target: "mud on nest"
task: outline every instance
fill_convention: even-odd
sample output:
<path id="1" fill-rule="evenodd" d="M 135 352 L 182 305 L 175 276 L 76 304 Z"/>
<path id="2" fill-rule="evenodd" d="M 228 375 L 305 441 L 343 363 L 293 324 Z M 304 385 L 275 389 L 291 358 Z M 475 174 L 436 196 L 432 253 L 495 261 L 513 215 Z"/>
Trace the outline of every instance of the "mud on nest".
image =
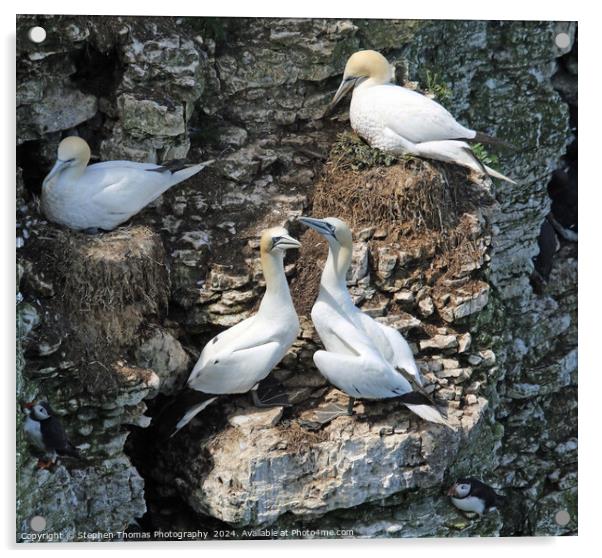
<path id="1" fill-rule="evenodd" d="M 412 157 L 396 157 L 369 146 L 353 133 L 345 132 L 338 136 L 312 194 L 310 215 L 320 218 L 331 216 L 345 220 L 355 234 L 368 228 L 379 233 L 371 239 L 372 251 L 379 246 L 398 243 L 402 250 L 416 254 L 414 266 L 426 269 L 433 280 L 438 282 L 457 277 L 469 262 L 478 260 L 482 253 L 474 223 L 480 219 L 480 208 L 493 204 L 494 199 L 482 183 L 471 181 L 467 170 L 461 167 Z M 292 283 L 293 298 L 300 314 L 308 314 L 317 295 L 320 275 L 327 253 L 327 243 L 314 231 L 306 231 L 302 237 L 302 246 L 297 263 L 298 275 Z"/>

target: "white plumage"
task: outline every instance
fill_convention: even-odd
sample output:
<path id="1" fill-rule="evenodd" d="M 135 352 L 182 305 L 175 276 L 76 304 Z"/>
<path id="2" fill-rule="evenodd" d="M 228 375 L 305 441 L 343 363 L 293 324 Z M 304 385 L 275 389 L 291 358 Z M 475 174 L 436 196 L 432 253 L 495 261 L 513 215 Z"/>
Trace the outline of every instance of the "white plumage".
<path id="1" fill-rule="evenodd" d="M 49 220 L 76 230 L 111 230 L 126 221 L 174 185 L 194 175 L 211 163 L 210 161 L 180 168 L 172 172 L 169 167 L 148 163 L 139 163 L 128 161 L 113 161 L 99 163 L 87 166 L 90 156 L 90 149 L 83 139 L 73 136 L 64 139 L 59 146 L 57 162 L 45 179 L 42 188 L 42 210 Z"/>
<path id="2" fill-rule="evenodd" d="M 314 353 L 314 362 L 322 374 L 334 385 L 352 397 L 371 399 L 379 399 L 396 397 L 412 391 L 410 383 L 385 360 L 372 341 L 346 317 L 342 310 L 324 289 L 320 293 L 311 313 L 312 320 L 326 350 Z"/>
<path id="3" fill-rule="evenodd" d="M 46 450 L 44 443 L 41 430 L 41 425 L 40 421 L 33 420 L 29 413 L 25 419 L 23 427 L 26 436 L 31 443 L 39 450 Z"/>
<path id="4" fill-rule="evenodd" d="M 459 509 L 463 511 L 471 513 L 475 513 L 479 515 L 483 515 L 485 511 L 485 502 L 481 499 L 477 497 L 473 496 L 468 496 L 464 498 L 458 498 L 452 497 L 451 499 L 454 505 Z"/>
<path id="5" fill-rule="evenodd" d="M 280 226 L 264 232 L 260 243 L 262 267 L 267 289 L 256 314 L 219 334 L 207 343 L 191 373 L 187 383 L 187 388 L 209 395 L 236 394 L 250 392 L 281 361 L 299 334 L 299 320 L 293 304 L 284 270 L 283 258 L 286 250 L 299 247 L 300 243 L 288 235 L 288 231 Z M 190 409 L 176 426 L 176 431 L 183 427 L 199 412 L 216 398 L 202 401 Z"/>
<path id="6" fill-rule="evenodd" d="M 359 51 L 350 57 L 345 68 L 343 80 L 329 108 L 333 107 L 353 88 L 350 110 L 350 123 L 355 132 L 375 148 L 398 154 L 406 154 L 458 164 L 480 173 L 513 183 L 512 180 L 481 163 L 465 140 L 473 140 L 478 137 L 488 137 L 459 124 L 445 108 L 430 98 L 414 91 L 390 83 L 393 75 L 393 69 L 382 55 L 374 51 Z"/>
<path id="7" fill-rule="evenodd" d="M 383 399 L 403 396 L 413 391 L 412 385 L 398 369 L 403 369 L 414 378 L 417 384 L 422 385 L 422 379 L 407 341 L 394 329 L 379 323 L 359 310 L 353 303 L 346 286 L 345 277 L 351 261 L 352 243 L 351 232 L 345 223 L 336 218 L 318 219 L 302 217 L 301 221 L 325 236 L 329 243 L 329 253 L 321 278 L 319 295 L 311 311 L 312 320 L 325 349 L 314 354 L 314 362 L 322 374 L 335 386 L 353 398 L 374 399 Z M 405 405 L 421 417 L 432 422 L 449 425 L 436 407 L 426 402 L 404 402 Z"/>

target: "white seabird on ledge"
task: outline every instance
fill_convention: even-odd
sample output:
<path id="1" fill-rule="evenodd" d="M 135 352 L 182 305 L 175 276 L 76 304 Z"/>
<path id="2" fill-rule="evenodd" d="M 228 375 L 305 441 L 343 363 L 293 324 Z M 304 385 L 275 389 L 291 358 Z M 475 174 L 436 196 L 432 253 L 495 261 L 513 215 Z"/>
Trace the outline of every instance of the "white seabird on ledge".
<path id="1" fill-rule="evenodd" d="M 128 220 L 170 188 L 197 173 L 213 162 L 209 161 L 194 165 L 187 165 L 175 161 L 162 165 L 124 161 L 101 162 L 88 166 L 91 153 L 86 141 L 76 136 L 71 136 L 62 140 L 59 145 L 56 163 L 42 183 L 42 211 L 49 220 L 76 230 L 90 232 L 109 231 Z"/>
<path id="2" fill-rule="evenodd" d="M 346 275 L 351 263 L 352 237 L 349 227 L 339 219 L 330 217 L 325 219 L 300 217 L 300 221 L 325 237 L 329 245 L 328 257 L 321 278 L 319 294 L 311 312 L 312 320 L 326 350 L 314 353 L 314 362 L 322 374 L 336 387 L 344 392 L 351 398 L 346 412 L 335 405 L 323 413 L 325 424 L 338 416 L 351 414 L 354 398 L 369 399 L 399 398 L 404 405 L 425 420 L 451 427 L 437 406 L 424 394 L 412 388 L 420 389 L 422 379 L 409 345 L 398 331 L 377 322 L 357 308 L 353 303 L 346 286 Z"/>
<path id="3" fill-rule="evenodd" d="M 350 108 L 350 122 L 353 130 L 372 147 L 400 155 L 406 154 L 460 165 L 480 173 L 515 184 L 514 181 L 480 162 L 467 142 L 471 140 L 487 143 L 500 144 L 504 142 L 462 126 L 445 108 L 425 95 L 391 83 L 395 70 L 379 52 L 369 50 L 355 52 L 349 59 L 345 67 L 343 79 L 326 113 L 330 112 L 334 107 L 349 91 L 353 90 Z"/>
<path id="4" fill-rule="evenodd" d="M 190 375 L 185 389 L 168 409 L 172 418 L 180 417 L 174 428 L 167 424 L 172 436 L 220 395 L 246 393 L 251 391 L 256 406 L 278 406 L 284 404 L 283 398 L 274 398 L 268 403 L 261 401 L 256 392 L 257 386 L 283 358 L 298 336 L 299 330 L 299 320 L 293 304 L 284 270 L 284 255 L 286 250 L 299 247 L 300 243 L 289 235 L 285 228 L 275 227 L 263 232 L 260 243 L 261 261 L 266 289 L 257 314 L 220 333 L 207 343 Z M 159 415 L 158 421 L 173 422 L 167 416 Z M 182 417 L 177 408 L 188 408 Z"/>

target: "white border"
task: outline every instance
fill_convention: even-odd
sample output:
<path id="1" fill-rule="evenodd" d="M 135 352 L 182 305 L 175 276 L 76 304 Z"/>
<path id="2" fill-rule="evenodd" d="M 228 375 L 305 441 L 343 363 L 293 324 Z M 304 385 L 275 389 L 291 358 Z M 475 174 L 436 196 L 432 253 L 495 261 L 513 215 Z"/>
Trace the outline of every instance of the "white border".
<path id="1" fill-rule="evenodd" d="M 602 143 L 599 130 L 602 120 L 599 107 L 602 101 L 599 18 L 592 4 L 550 0 L 544 3 L 509 0 L 500 3 L 433 0 L 426 2 L 375 2 L 308 0 L 300 2 L 264 1 L 248 2 L 225 0 L 213 3 L 172 0 L 166 4 L 110 0 L 97 3 L 56 0 L 51 5 L 46 1 L 31 1 L 2 7 L 3 54 L 2 88 L 3 132 L 1 136 L 3 160 L 3 217 L 2 260 L 10 271 L 2 273 L 2 294 L 4 381 L 2 424 L 6 442 L 2 462 L 2 478 L 4 482 L 2 514 L 2 544 L 12 552 L 50 553 L 85 550 L 93 556 L 108 552 L 143 551 L 145 555 L 153 556 L 171 549 L 180 553 L 210 553 L 237 552 L 251 557 L 286 553 L 293 557 L 316 553 L 345 553 L 349 558 L 374 551 L 384 555 L 411 553 L 414 557 L 485 555 L 492 558 L 518 552 L 543 552 L 549 558 L 586 550 L 596 544 L 595 536 L 600 517 L 600 452 L 596 452 L 601 440 L 598 407 L 600 317 L 598 285 L 600 274 L 599 263 L 602 241 L 594 224 L 600 221 L 600 179 L 598 168 Z M 270 16 L 279 17 L 372 17 L 446 19 L 486 19 L 579 20 L 580 104 L 581 114 L 587 114 L 580 122 L 580 189 L 581 193 L 580 268 L 580 325 L 579 354 L 581 366 L 579 414 L 580 418 L 579 495 L 580 499 L 579 536 L 558 538 L 375 540 L 270 542 L 188 543 L 67 544 L 36 546 L 14 545 L 14 435 L 13 431 L 14 417 L 14 225 L 15 113 L 14 109 L 15 61 L 15 13 L 62 13 L 154 15 Z"/>

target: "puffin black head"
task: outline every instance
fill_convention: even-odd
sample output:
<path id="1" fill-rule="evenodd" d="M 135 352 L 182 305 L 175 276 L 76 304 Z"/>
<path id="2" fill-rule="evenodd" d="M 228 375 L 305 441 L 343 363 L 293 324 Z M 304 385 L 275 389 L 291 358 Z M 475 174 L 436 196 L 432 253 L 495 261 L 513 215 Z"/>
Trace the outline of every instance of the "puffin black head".
<path id="1" fill-rule="evenodd" d="M 49 404 L 46 402 L 33 402 L 25 405 L 25 406 L 29 411 L 29 416 L 34 420 L 40 422 L 49 419 L 52 415 L 52 413 Z"/>
<path id="2" fill-rule="evenodd" d="M 465 498 L 471 495 L 473 487 L 473 481 L 477 479 L 469 478 L 463 478 L 457 480 L 450 488 L 447 494 L 452 497 L 460 499 Z"/>

